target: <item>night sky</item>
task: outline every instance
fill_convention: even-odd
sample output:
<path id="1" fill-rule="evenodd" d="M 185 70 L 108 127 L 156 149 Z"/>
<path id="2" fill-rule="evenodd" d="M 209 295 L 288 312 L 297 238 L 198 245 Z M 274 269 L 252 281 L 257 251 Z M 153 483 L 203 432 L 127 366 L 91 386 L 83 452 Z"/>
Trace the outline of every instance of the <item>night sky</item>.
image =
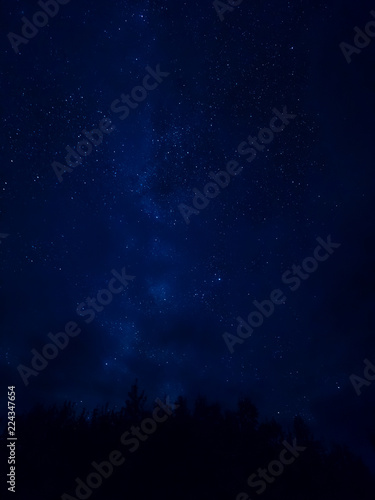
<path id="1" fill-rule="evenodd" d="M 99 404 L 122 405 L 130 386 L 136 378 L 151 400 L 164 395 L 193 399 L 201 393 L 231 409 L 241 395 L 249 395 L 264 417 L 274 417 L 286 425 L 299 413 L 323 439 L 347 443 L 375 469 L 375 456 L 368 443 L 375 416 L 374 403 L 375 383 L 363 386 L 359 397 L 349 378 L 353 373 L 363 377 L 365 357 L 375 365 L 374 318 L 374 160 L 375 40 L 353 55 L 349 65 L 339 43 L 353 43 L 355 26 L 364 29 L 375 3 L 246 0 L 219 16 L 211 1 L 145 0 L 98 2 L 73 0 L 59 7 L 59 12 L 32 38 L 13 49 L 7 33 L 21 34 L 23 15 L 30 20 L 40 8 L 35 1 L 3 0 L 1 8 L 1 142 L 0 296 L 1 312 L 0 371 L 4 395 L 8 385 L 16 385 L 17 411 L 29 410 L 36 402 L 50 404 L 73 400 L 81 407 L 92 408 Z M 245 318 L 277 288 L 286 298 L 252 335 L 230 351 L 222 335 L 236 335 L 237 317 Z M 39 351 L 71 321 L 81 330 L 45 369 L 23 381 L 18 366 L 31 367 L 32 349 Z M 313 255 L 319 239 L 328 240 L 340 245 L 292 292 L 283 274 Z M 202 193 L 213 172 L 225 171 L 229 161 L 240 170 L 201 211 L 193 206 L 194 188 Z M 102 141 L 73 168 L 65 163 L 67 145 L 76 151 L 84 130 L 98 129 L 100 122 L 105 130 Z M 76 312 L 91 309 L 85 302 L 107 288 L 116 272 L 128 277 L 125 287 L 106 304 L 81 317 Z M 243 145 L 269 124 L 277 109 L 294 116 L 279 130 L 268 144 Z M 188 224 L 181 213 L 181 204 L 191 207 Z M 54 164 L 67 166 L 59 181 Z M 239 144 L 255 152 L 240 155 Z M 140 89 L 149 73 L 147 95 Z M 137 97 L 128 105 L 124 104 L 127 93 Z"/>

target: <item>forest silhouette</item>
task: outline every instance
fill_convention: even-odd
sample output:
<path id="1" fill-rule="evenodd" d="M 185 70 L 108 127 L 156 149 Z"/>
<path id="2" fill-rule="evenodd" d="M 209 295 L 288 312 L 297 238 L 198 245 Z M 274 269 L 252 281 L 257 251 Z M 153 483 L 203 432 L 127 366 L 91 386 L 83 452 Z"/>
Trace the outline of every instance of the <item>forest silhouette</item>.
<path id="1" fill-rule="evenodd" d="M 140 439 L 129 448 L 121 442 L 122 435 L 132 436 L 130 429 L 147 420 L 149 428 L 157 403 L 148 406 L 144 392 L 140 391 L 136 382 L 128 393 L 124 406 L 117 410 L 106 407 L 78 411 L 74 403 L 68 401 L 62 406 L 45 407 L 37 404 L 29 413 L 17 416 L 16 498 L 42 500 L 85 498 L 112 500 L 136 499 L 223 500 L 252 500 L 259 497 L 263 500 L 374 500 L 375 479 L 361 460 L 342 445 L 333 445 L 328 449 L 314 437 L 302 417 L 295 417 L 289 432 L 273 419 L 260 422 L 258 411 L 249 398 L 240 399 L 236 410 L 223 410 L 218 403 L 209 403 L 203 395 L 196 399 L 193 408 L 189 409 L 186 398 L 180 397 L 163 414 L 160 406 L 157 415 L 161 422 L 155 424 L 147 438 Z M 278 458 L 286 440 L 290 444 L 294 442 L 306 449 L 272 481 L 261 494 L 247 483 L 249 477 Z M 78 489 L 80 496 L 76 495 L 77 477 L 84 483 L 89 475 L 97 472 L 92 463 L 102 464 L 104 474 L 99 487 Z M 125 459 L 123 465 L 110 467 L 109 455 L 115 450 L 119 451 Z M 1 435 L 1 463 L 6 464 L 6 432 Z"/>

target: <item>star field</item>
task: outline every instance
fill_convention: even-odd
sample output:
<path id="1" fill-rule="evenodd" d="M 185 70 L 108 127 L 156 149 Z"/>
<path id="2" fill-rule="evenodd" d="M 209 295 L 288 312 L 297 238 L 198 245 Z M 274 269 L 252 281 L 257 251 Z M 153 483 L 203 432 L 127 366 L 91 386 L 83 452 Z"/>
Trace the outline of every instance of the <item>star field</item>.
<path id="1" fill-rule="evenodd" d="M 231 407 L 242 393 L 250 396 L 265 416 L 287 422 L 298 413 L 328 439 L 335 435 L 355 447 L 356 440 L 363 443 L 370 418 L 365 400 L 353 437 L 348 437 L 354 423 L 346 420 L 340 429 L 334 429 L 334 416 L 355 413 L 351 406 L 358 404 L 348 378 L 366 357 L 375 361 L 373 295 L 373 165 L 374 46 L 370 46 L 348 66 L 337 45 L 368 17 L 367 4 L 355 7 L 351 2 L 244 2 L 220 22 L 211 2 L 155 0 L 99 2 L 70 2 L 16 54 L 5 35 L 10 31 L 20 33 L 22 16 L 32 16 L 37 6 L 19 0 L 5 3 L 2 14 L 1 85 L 4 97 L 0 106 L 3 123 L 0 232 L 10 235 L 1 241 L 1 277 L 2 331 L 0 360 L 2 379 L 17 385 L 19 405 L 26 410 L 39 400 L 50 403 L 71 399 L 88 408 L 106 402 L 120 406 L 129 385 L 136 377 L 149 394 L 193 397 L 202 393 Z M 224 332 L 236 333 L 238 315 L 247 318 L 254 300 L 263 301 L 280 285 L 283 273 L 313 253 L 317 238 L 330 236 L 342 246 L 267 319 L 232 355 L 223 341 Z M 31 348 L 42 349 L 49 332 L 60 332 L 68 321 L 77 321 L 83 332 L 26 389 L 16 371 L 19 364 L 30 364 Z M 187 225 L 178 208 L 181 203 L 191 206 L 195 188 L 202 191 L 212 173 L 222 171 L 231 159 L 244 169 Z M 64 161 L 67 145 L 76 150 L 84 129 L 90 131 L 107 117 L 115 127 L 91 153 L 59 182 L 50 164 Z M 136 278 L 87 324 L 76 314 L 77 305 L 108 286 L 112 270 L 124 268 Z M 296 116 L 250 164 L 236 152 L 239 144 L 269 125 L 274 110 L 285 107 Z M 169 74 L 122 121 L 110 104 L 142 83 L 148 67 L 158 67 Z"/>

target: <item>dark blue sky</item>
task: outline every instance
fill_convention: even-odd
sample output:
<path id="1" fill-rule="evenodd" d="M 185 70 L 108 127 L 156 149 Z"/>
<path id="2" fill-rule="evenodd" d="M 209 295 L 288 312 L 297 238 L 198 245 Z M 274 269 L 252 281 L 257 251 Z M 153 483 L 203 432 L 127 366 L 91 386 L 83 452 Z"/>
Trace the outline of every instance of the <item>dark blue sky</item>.
<path id="1" fill-rule="evenodd" d="M 374 322 L 374 159 L 373 148 L 375 89 L 374 40 L 348 64 L 338 46 L 342 41 L 353 43 L 355 25 L 363 28 L 370 19 L 371 2 L 331 2 L 245 1 L 220 20 L 211 2 L 157 1 L 69 2 L 16 54 L 6 36 L 10 32 L 21 34 L 22 16 L 32 19 L 38 3 L 5 0 L 1 8 L 1 175 L 1 208 L 0 233 L 10 235 L 1 239 L 1 377 L 5 385 L 16 384 L 19 409 L 27 409 L 39 401 L 49 404 L 71 399 L 88 408 L 106 402 L 121 405 L 136 376 L 150 398 L 182 394 L 192 400 L 199 392 L 230 407 L 240 395 L 249 394 L 263 415 L 288 422 L 299 413 L 327 440 L 348 441 L 371 462 L 375 460 L 367 443 L 374 430 L 373 385 L 357 396 L 348 377 L 353 373 L 363 375 L 363 358 L 375 361 Z M 224 332 L 235 334 L 237 316 L 246 317 L 253 310 L 252 301 L 268 299 L 275 287 L 284 289 L 287 300 L 231 355 L 222 338 Z M 16 368 L 21 364 L 31 367 L 31 349 L 43 350 L 49 332 L 58 333 L 73 320 L 83 331 L 25 387 Z M 93 130 L 107 116 L 115 128 L 72 172 L 66 172 L 60 184 L 51 165 L 64 162 L 66 145 L 76 149 L 82 129 Z M 210 180 L 209 173 L 221 171 L 233 159 L 244 169 L 187 225 L 178 208 L 181 203 L 192 206 L 194 187 L 201 191 Z M 328 238 L 342 245 L 293 293 L 282 282 L 282 274 L 313 254 L 317 237 Z M 270 123 L 274 108 L 283 109 L 296 116 L 250 164 L 236 147 Z M 77 306 L 107 287 L 114 271 L 123 269 L 136 278 L 87 324 L 76 312 Z M 110 104 L 143 83 L 147 66 L 157 69 L 170 74 L 121 120 Z"/>

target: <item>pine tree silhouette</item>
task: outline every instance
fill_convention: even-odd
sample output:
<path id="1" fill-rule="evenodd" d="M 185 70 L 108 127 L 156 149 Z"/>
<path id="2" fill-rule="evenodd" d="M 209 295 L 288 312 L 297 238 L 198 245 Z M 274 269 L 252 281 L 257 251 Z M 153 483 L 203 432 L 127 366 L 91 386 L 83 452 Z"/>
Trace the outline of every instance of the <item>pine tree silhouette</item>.
<path id="1" fill-rule="evenodd" d="M 144 389 L 139 395 L 138 380 L 137 378 L 131 388 L 131 389 L 128 393 L 128 398 L 126 401 L 126 414 L 132 422 L 137 422 L 141 420 L 144 416 L 144 406 L 147 400 Z"/>

